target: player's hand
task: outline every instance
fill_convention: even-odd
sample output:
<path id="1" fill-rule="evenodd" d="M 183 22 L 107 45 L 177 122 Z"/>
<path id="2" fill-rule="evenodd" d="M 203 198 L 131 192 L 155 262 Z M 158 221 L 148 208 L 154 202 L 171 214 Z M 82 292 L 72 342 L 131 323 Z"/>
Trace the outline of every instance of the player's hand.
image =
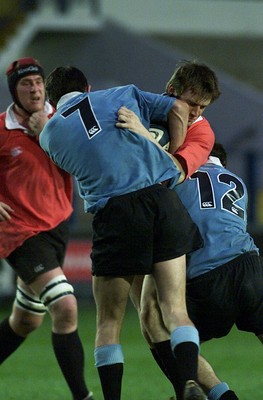
<path id="1" fill-rule="evenodd" d="M 140 134 L 148 139 L 156 145 L 170 157 L 176 166 L 180 171 L 181 175 L 178 181 L 179 184 L 184 180 L 185 176 L 184 170 L 178 160 L 173 156 L 167 152 L 165 150 L 158 142 L 155 138 L 153 134 L 148 131 L 141 122 L 138 116 L 132 111 L 123 106 L 118 111 L 118 121 L 116 124 L 117 127 L 122 128 L 126 128 L 136 133 Z"/>
<path id="2" fill-rule="evenodd" d="M 6 221 L 11 219 L 11 213 L 15 212 L 14 211 L 12 208 L 5 203 L 0 201 L 0 222 Z"/>
<path id="3" fill-rule="evenodd" d="M 33 136 L 39 136 L 40 132 L 41 132 L 45 125 L 49 120 L 48 116 L 47 115 L 44 111 L 39 111 L 34 113 L 30 116 L 28 124 L 29 124 L 30 132 L 29 134 Z"/>
<path id="4" fill-rule="evenodd" d="M 142 123 L 137 115 L 131 110 L 130 110 L 124 106 L 122 106 L 118 111 L 118 121 L 115 125 L 119 128 L 125 128 L 130 130 L 136 133 L 142 134 L 144 136 L 148 137 L 148 132 L 147 130 Z"/>

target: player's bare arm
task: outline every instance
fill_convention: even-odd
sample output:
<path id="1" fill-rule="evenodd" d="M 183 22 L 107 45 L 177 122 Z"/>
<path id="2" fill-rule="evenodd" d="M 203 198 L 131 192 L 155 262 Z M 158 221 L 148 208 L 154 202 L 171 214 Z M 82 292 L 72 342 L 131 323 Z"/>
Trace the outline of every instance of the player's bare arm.
<path id="1" fill-rule="evenodd" d="M 14 211 L 10 206 L 5 203 L 0 201 L 0 222 L 7 221 L 5 220 L 10 220 L 12 218 L 11 215 Z"/>
<path id="2" fill-rule="evenodd" d="M 179 161 L 171 154 L 164 149 L 153 136 L 144 126 L 137 115 L 133 111 L 128 109 L 124 106 L 118 110 L 118 121 L 115 125 L 120 128 L 125 128 L 130 130 L 138 134 L 140 134 L 151 141 L 156 145 L 163 151 L 167 153 L 177 167 L 181 172 L 181 176 L 177 183 L 181 183 L 185 178 L 185 173 Z"/>
<path id="3" fill-rule="evenodd" d="M 187 131 L 189 115 L 189 105 L 184 101 L 177 99 L 174 104 L 168 115 L 168 121 L 170 140 L 169 153 L 174 154 L 183 143 L 185 139 Z"/>

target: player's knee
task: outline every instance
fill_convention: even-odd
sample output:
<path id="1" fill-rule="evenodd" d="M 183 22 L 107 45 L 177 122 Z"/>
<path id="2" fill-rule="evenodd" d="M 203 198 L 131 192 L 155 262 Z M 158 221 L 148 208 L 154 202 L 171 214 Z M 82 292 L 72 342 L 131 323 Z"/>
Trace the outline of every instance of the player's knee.
<path id="1" fill-rule="evenodd" d="M 57 324 L 67 326 L 67 325 L 76 324 L 77 318 L 77 303 L 76 299 L 74 295 L 67 295 L 62 298 L 54 303 L 49 307 L 49 311 L 52 316 L 53 321 Z"/>
<path id="2" fill-rule="evenodd" d="M 26 337 L 32 332 L 39 328 L 41 326 L 43 319 L 43 317 L 39 317 L 33 314 L 25 312 L 23 312 L 18 318 L 17 315 L 11 314 L 10 319 L 9 317 L 9 322 L 12 329 L 16 334 L 22 337 Z"/>
<path id="3" fill-rule="evenodd" d="M 29 292 L 24 288 L 23 288 L 19 285 L 17 285 L 16 296 L 14 304 L 13 314 L 17 310 L 21 310 L 25 312 L 25 313 L 29 313 L 34 315 L 41 316 L 45 315 L 45 314 L 47 310 L 45 306 L 39 298 L 39 297 Z"/>
<path id="4" fill-rule="evenodd" d="M 49 308 L 58 302 L 61 303 L 61 300 L 65 298 L 70 297 L 69 304 L 71 300 L 71 302 L 74 303 L 74 295 L 73 297 L 74 290 L 67 280 L 67 279 L 64 274 L 57 276 L 49 281 L 44 288 L 41 293 L 39 297 L 42 303 L 48 308 Z"/>
<path id="5" fill-rule="evenodd" d="M 42 323 L 44 316 L 46 312 L 46 308 L 42 302 L 40 301 L 38 297 L 29 292 L 24 288 L 17 284 L 16 296 L 11 316 L 9 317 L 10 324 L 15 333 L 21 336 L 25 337 L 33 331 L 37 329 Z"/>
<path id="6" fill-rule="evenodd" d="M 48 309 L 51 315 L 53 323 L 53 329 L 57 332 L 62 332 L 69 331 L 76 328 L 77 324 L 77 303 L 72 285 L 70 285 L 64 275 L 60 275 L 52 279 L 45 287 L 40 294 L 40 298 L 45 305 Z"/>

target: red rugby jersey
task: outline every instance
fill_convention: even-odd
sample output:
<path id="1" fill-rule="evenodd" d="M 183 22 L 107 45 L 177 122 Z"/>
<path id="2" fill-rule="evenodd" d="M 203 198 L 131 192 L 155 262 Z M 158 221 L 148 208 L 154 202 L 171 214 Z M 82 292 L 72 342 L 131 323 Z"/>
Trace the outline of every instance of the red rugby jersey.
<path id="1" fill-rule="evenodd" d="M 186 173 L 186 178 L 192 175 L 201 165 L 205 164 L 212 149 L 215 141 L 215 136 L 213 131 L 208 121 L 204 117 L 200 116 L 187 130 L 186 137 L 184 142 L 177 150 L 173 155 L 177 158 L 183 167 Z"/>
<path id="2" fill-rule="evenodd" d="M 26 130 L 15 121 L 14 115 L 10 106 L 6 112 L 0 114 L 0 200 L 6 203 L 14 210 L 11 220 L 0 222 L 0 258 L 6 257 L 15 249 L 19 246 L 28 238 L 42 231 L 46 231 L 55 227 L 63 221 L 69 218 L 72 212 L 72 179 L 70 175 L 56 166 L 40 147 L 38 142 L 38 138 L 27 135 Z"/>

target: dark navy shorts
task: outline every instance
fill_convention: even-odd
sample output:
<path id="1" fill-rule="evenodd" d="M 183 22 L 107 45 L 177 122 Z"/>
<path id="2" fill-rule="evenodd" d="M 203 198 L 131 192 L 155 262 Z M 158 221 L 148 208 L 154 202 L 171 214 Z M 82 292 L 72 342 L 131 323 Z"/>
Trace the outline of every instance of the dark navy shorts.
<path id="1" fill-rule="evenodd" d="M 59 266 L 62 267 L 69 238 L 69 226 L 68 221 L 64 221 L 56 227 L 54 229 L 40 233 L 27 239 L 22 245 L 15 250 L 7 257 L 7 261 L 19 277 L 27 284 L 29 284 L 34 281 L 37 276 L 42 274 Z"/>
<path id="2" fill-rule="evenodd" d="M 92 261 L 92 274 L 98 276 L 120 276 L 150 274 L 154 263 L 173 259 L 202 247 L 203 242 L 198 229 L 175 192 L 160 184 L 156 185 L 127 194 L 111 198 L 103 209 L 96 213 L 93 219 L 93 245 L 91 257 Z"/>
<path id="3" fill-rule="evenodd" d="M 263 334 L 263 258 L 255 252 L 248 252 L 211 271 L 193 279 L 187 283 L 187 306 L 189 315 L 199 332 L 200 340 L 203 341 L 226 336 L 235 324 L 239 330 L 255 333 L 256 335 Z"/>

